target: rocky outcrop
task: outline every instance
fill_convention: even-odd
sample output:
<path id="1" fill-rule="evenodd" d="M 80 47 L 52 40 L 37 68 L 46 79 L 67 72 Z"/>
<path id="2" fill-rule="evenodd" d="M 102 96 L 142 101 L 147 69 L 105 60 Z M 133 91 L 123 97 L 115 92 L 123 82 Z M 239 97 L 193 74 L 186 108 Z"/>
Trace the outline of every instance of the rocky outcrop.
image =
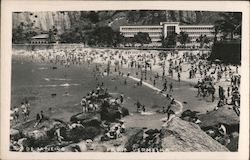
<path id="1" fill-rule="evenodd" d="M 52 29 L 53 25 L 54 27 L 55 25 L 59 32 L 69 29 L 72 24 L 72 21 L 77 20 L 76 18 L 74 19 L 72 18 L 79 14 L 79 12 L 74 12 L 73 14 L 74 16 L 70 15 L 73 13 L 71 12 L 15 12 L 12 17 L 13 23 L 13 27 L 15 28 L 21 23 L 32 25 L 32 28 L 44 31 L 49 31 L 47 30 Z"/>
<path id="2" fill-rule="evenodd" d="M 226 147 L 220 144 L 212 138 L 205 133 L 199 126 L 193 123 L 182 120 L 178 117 L 174 117 L 174 118 L 165 124 L 161 132 L 162 132 L 162 146 L 163 150 L 173 152 L 223 152 L 227 152 L 228 150 Z"/>
<path id="3" fill-rule="evenodd" d="M 70 119 L 71 122 L 76 123 L 79 121 L 86 127 L 88 126 L 92 126 L 96 127 L 100 126 L 101 122 L 100 118 L 100 114 L 98 113 L 91 112 L 87 113 L 80 113 L 72 116 Z"/>
<path id="4" fill-rule="evenodd" d="M 135 148 L 134 144 L 140 144 L 143 139 L 143 130 L 140 128 L 130 128 L 128 129 L 127 129 L 125 134 L 127 138 L 126 138 L 124 146 L 125 149 L 126 147 L 126 151 L 130 152 L 134 150 Z"/>
<path id="5" fill-rule="evenodd" d="M 126 149 L 126 152 L 144 152 L 148 150 L 156 152 L 161 151 L 166 152 L 164 151 L 171 152 L 225 152 L 230 151 L 226 147 L 222 145 L 215 140 L 204 132 L 199 126 L 193 123 L 185 121 L 177 117 L 175 117 L 166 124 L 165 123 L 161 130 L 153 129 L 145 130 L 141 128 L 127 128 L 120 138 L 107 141 L 103 142 L 102 145 L 106 146 L 108 151 L 110 147 L 111 148 L 115 148 L 117 151 L 119 148 Z M 236 148 L 233 145 L 232 148 Z"/>
<path id="6" fill-rule="evenodd" d="M 219 110 L 209 112 L 205 114 L 202 114 L 198 116 L 202 123 L 201 122 L 200 126 L 203 130 L 207 130 L 212 128 L 219 124 L 219 123 L 223 123 L 224 124 L 226 128 L 228 133 L 237 132 L 239 132 L 239 118 L 233 109 L 229 106 L 224 106 L 224 107 L 217 109 Z"/>

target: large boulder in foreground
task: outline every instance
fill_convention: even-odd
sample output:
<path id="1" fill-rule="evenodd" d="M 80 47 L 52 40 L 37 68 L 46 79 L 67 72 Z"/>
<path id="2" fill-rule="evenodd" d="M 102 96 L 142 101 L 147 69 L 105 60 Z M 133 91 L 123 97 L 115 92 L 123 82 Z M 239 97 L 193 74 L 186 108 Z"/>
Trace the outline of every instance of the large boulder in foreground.
<path id="1" fill-rule="evenodd" d="M 162 146 L 163 150 L 173 152 L 223 152 L 227 152 L 228 150 L 227 148 L 216 141 L 211 137 L 204 132 L 199 126 L 193 123 L 182 120 L 177 117 L 172 118 L 169 122 L 165 123 L 162 129 Z"/>

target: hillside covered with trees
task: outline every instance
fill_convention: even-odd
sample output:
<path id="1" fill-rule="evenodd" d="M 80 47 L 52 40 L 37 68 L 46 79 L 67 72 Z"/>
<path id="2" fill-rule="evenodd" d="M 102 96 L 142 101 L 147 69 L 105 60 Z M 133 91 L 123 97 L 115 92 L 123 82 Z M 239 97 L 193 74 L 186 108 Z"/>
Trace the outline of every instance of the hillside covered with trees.
<path id="1" fill-rule="evenodd" d="M 61 43 L 83 43 L 92 46 L 116 46 L 119 44 L 124 44 L 128 43 L 133 45 L 136 43 L 143 45 L 144 44 L 148 44 L 152 41 L 147 33 L 139 33 L 130 39 L 122 36 L 119 31 L 119 26 L 124 25 L 157 25 L 161 22 L 165 21 L 170 22 L 179 22 L 182 24 L 215 24 L 216 28 L 216 34 L 223 33 L 225 39 L 229 34 L 232 39 L 241 32 L 241 13 L 225 13 L 201 11 L 171 11 L 159 10 L 155 11 L 131 10 L 129 11 L 69 11 L 47 12 L 16 12 L 12 14 L 13 23 L 12 42 L 15 44 L 28 44 L 33 36 L 44 33 L 49 35 L 49 42 L 53 43 L 53 42 L 57 41 Z M 189 34 L 182 32 L 178 35 L 171 35 L 162 40 L 162 47 L 171 47 L 175 46 L 177 41 L 183 46 L 189 41 Z M 196 41 L 202 44 L 208 43 L 208 39 L 205 37 L 201 37 Z M 228 19 L 227 24 L 225 19 Z M 230 24 L 231 22 L 236 24 Z"/>

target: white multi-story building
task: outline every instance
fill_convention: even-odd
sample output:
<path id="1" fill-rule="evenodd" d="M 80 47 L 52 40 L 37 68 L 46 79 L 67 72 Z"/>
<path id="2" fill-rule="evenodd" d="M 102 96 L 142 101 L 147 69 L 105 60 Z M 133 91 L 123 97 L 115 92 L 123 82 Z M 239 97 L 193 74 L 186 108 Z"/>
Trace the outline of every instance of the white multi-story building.
<path id="1" fill-rule="evenodd" d="M 214 37 L 214 26 L 212 25 L 182 25 L 181 26 L 179 22 L 161 22 L 160 25 L 154 26 L 120 26 L 120 31 L 124 37 L 133 37 L 139 32 L 144 32 L 148 33 L 151 39 L 152 43 L 152 45 L 156 46 L 160 46 L 161 44 L 161 37 L 166 37 L 170 34 L 175 33 L 179 34 L 181 32 L 186 32 L 189 36 L 190 42 L 189 40 L 189 45 L 194 45 L 192 44 L 197 43 L 197 38 L 198 40 L 201 35 L 206 35 L 209 39 L 213 39 Z"/>
<path id="2" fill-rule="evenodd" d="M 214 26 L 212 25 L 182 25 L 178 28 L 180 28 L 180 31 L 185 32 L 189 35 L 190 41 L 191 43 L 195 43 L 198 38 L 202 35 L 206 35 L 207 38 L 212 39 L 214 38 Z"/>
<path id="3" fill-rule="evenodd" d="M 159 26 L 120 26 L 120 31 L 123 35 L 125 37 L 134 37 L 134 35 L 135 35 L 139 32 L 143 32 L 148 33 L 150 38 L 151 38 L 152 44 L 156 45 L 161 43 L 161 38 L 162 34 L 163 26 L 157 25 Z"/>

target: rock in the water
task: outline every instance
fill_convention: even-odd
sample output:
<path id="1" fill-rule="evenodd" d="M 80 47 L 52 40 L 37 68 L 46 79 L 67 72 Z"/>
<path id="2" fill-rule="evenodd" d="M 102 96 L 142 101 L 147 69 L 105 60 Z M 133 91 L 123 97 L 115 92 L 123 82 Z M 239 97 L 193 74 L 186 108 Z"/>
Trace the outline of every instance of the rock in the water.
<path id="1" fill-rule="evenodd" d="M 182 120 L 180 118 L 176 117 L 171 120 L 165 124 L 162 130 L 162 148 L 167 151 L 174 152 L 217 152 L 228 151 L 228 149 L 224 146 L 220 144 L 212 138 L 206 134 L 203 130 L 201 130 L 199 126 L 193 123 Z"/>

